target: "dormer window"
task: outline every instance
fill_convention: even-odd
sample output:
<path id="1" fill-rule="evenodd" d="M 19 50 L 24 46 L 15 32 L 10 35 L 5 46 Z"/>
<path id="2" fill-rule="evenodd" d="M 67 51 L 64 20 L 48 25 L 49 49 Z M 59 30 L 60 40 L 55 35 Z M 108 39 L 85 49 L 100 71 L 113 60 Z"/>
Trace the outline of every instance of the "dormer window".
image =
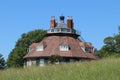
<path id="1" fill-rule="evenodd" d="M 64 44 L 62 45 L 60 45 L 60 51 L 69 51 L 69 46 Z"/>
<path id="2" fill-rule="evenodd" d="M 34 49 L 32 47 L 29 47 L 29 52 L 30 52 Z"/>
<path id="3" fill-rule="evenodd" d="M 90 52 L 89 47 L 86 47 L 85 49 L 86 53 L 89 53 Z"/>
<path id="4" fill-rule="evenodd" d="M 38 45 L 36 51 L 43 51 L 44 50 L 44 46 L 43 45 L 39 45 L 39 47 Z"/>
<path id="5" fill-rule="evenodd" d="M 89 47 L 81 46 L 83 47 L 81 47 L 84 52 L 86 53 L 90 53 Z"/>
<path id="6" fill-rule="evenodd" d="M 85 53 L 86 51 L 85 50 L 85 46 L 81 46 L 82 49 Z"/>

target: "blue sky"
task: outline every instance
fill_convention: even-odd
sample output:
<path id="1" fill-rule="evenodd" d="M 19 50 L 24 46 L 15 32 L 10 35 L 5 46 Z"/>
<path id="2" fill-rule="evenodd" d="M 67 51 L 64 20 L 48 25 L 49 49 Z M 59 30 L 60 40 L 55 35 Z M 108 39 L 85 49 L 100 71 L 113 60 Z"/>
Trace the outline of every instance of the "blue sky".
<path id="1" fill-rule="evenodd" d="M 51 16 L 55 16 L 59 22 L 59 16 L 62 14 L 67 17 L 68 16 L 72 16 L 73 18 L 75 27 L 74 28 L 81 32 L 82 37 L 86 40 L 84 41 L 91 42 L 94 46 L 95 48 L 100 49 L 103 45 L 103 39 L 108 36 L 113 36 L 113 35 L 118 33 L 118 27 L 120 24 L 120 0 L 0 0 L 0 44 L 0 54 L 1 52 L 6 60 L 10 52 L 14 47 L 17 40 L 20 38 L 21 34 L 26 33 L 29 31 L 37 29 L 49 29 L 49 24 L 50 18 Z"/>

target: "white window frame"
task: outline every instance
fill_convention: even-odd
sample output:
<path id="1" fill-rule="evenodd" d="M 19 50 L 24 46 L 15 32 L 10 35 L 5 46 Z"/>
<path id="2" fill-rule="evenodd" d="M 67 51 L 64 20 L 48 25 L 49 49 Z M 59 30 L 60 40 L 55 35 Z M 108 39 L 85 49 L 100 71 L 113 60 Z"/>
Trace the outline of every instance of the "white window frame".
<path id="1" fill-rule="evenodd" d="M 60 45 L 60 51 L 69 51 L 69 46 L 67 45 Z"/>
<path id="2" fill-rule="evenodd" d="M 31 66 L 32 64 L 32 63 L 31 59 L 28 59 L 27 62 L 27 66 Z"/>
<path id="3" fill-rule="evenodd" d="M 85 53 L 86 51 L 85 50 L 85 46 L 81 46 L 81 48 Z"/>
<path id="4" fill-rule="evenodd" d="M 45 60 L 44 59 L 40 59 L 40 66 L 44 66 L 45 64 Z"/>
<path id="5" fill-rule="evenodd" d="M 36 51 L 43 51 L 44 50 L 44 46 L 43 45 L 39 45 L 38 47 L 37 45 Z"/>
<path id="6" fill-rule="evenodd" d="M 89 53 L 89 48 L 85 46 L 81 46 L 81 48 L 85 53 Z"/>

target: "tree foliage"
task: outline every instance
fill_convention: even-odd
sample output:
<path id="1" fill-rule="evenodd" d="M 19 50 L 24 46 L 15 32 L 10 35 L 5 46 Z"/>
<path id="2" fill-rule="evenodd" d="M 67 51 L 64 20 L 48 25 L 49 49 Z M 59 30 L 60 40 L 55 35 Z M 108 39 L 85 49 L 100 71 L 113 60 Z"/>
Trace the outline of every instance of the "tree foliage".
<path id="1" fill-rule="evenodd" d="M 99 50 L 98 55 L 100 57 L 120 57 L 120 34 L 119 33 L 113 36 L 109 36 L 105 38 L 103 42 L 104 42 L 104 46 Z M 120 29 L 119 27 L 118 29 Z"/>
<path id="2" fill-rule="evenodd" d="M 23 33 L 21 36 L 21 38 L 19 38 L 15 45 L 15 47 L 10 53 L 8 57 L 7 63 L 8 67 L 19 67 L 23 65 L 23 60 L 22 62 L 23 56 L 25 56 L 27 53 L 28 49 L 31 44 L 35 42 L 36 44 L 36 42 L 40 42 L 44 37 L 46 33 L 46 31 L 44 30 L 33 30 L 35 31 L 31 31 L 27 33 Z"/>
<path id="3" fill-rule="evenodd" d="M 4 69 L 6 64 L 5 65 L 5 61 L 2 54 L 0 54 L 0 69 Z"/>
<path id="4" fill-rule="evenodd" d="M 61 62 L 62 61 L 62 57 L 58 55 L 51 55 L 49 58 L 50 63 L 55 64 L 55 62 Z"/>

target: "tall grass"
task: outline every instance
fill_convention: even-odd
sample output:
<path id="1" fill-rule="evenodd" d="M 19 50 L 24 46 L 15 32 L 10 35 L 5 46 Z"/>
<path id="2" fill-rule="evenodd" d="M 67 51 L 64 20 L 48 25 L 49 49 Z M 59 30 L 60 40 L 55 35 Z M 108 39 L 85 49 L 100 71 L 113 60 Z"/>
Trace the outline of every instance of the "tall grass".
<path id="1" fill-rule="evenodd" d="M 50 65 L 43 67 L 30 67 L 22 69 L 10 69 L 2 71 L 0 71 L 0 80 L 120 80 L 120 59 L 106 59 L 102 60 L 87 62 L 81 62 L 65 64 L 55 65 Z"/>

